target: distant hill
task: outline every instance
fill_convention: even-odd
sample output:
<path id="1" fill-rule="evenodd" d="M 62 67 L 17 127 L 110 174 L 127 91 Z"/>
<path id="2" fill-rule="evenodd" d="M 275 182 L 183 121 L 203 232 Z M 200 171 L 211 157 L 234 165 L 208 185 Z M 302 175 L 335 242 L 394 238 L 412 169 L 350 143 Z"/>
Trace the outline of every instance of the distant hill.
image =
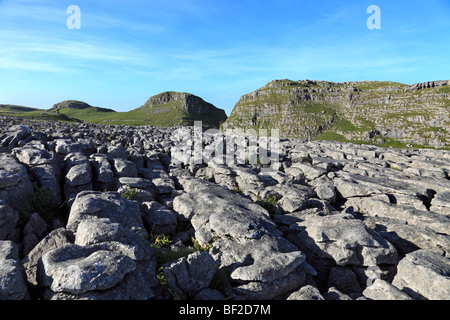
<path id="1" fill-rule="evenodd" d="M 181 126 L 193 126 L 195 121 L 202 121 L 203 128 L 218 128 L 227 118 L 225 111 L 217 108 L 213 105 L 194 95 L 188 93 L 170 92 L 165 92 L 160 94 L 153 96 L 142 106 L 136 109 L 126 112 L 117 112 L 111 109 L 94 107 L 84 102 L 75 100 L 67 100 L 58 103 L 48 110 L 6 105 L 0 105 L 0 114 L 37 119 L 67 121 L 82 121 L 91 123 L 95 123 L 117 125 L 149 125 L 166 127 Z"/>
<path id="2" fill-rule="evenodd" d="M 58 111 L 64 109 L 73 109 L 82 110 L 87 109 L 92 107 L 92 106 L 84 102 L 75 100 L 67 100 L 62 102 L 61 102 L 54 105 L 49 111 Z"/>
<path id="3" fill-rule="evenodd" d="M 115 114 L 116 112 L 115 110 L 97 107 L 94 107 L 84 102 L 75 100 L 67 100 L 56 104 L 47 112 L 54 113 L 63 114 L 70 118 L 79 120 L 87 122 L 97 122 L 102 120 L 106 117 L 111 114 Z"/>
<path id="4" fill-rule="evenodd" d="M 21 112 L 40 111 L 40 109 L 27 107 L 23 106 L 12 105 L 4 104 L 0 104 L 0 113 L 5 113 L 9 112 L 14 113 Z"/>
<path id="5" fill-rule="evenodd" d="M 142 106 L 128 112 L 123 112 L 109 115 L 100 121 L 100 123 L 138 125 L 149 125 L 170 127 L 177 126 L 192 126 L 195 121 L 202 121 L 204 128 L 218 128 L 227 118 L 225 111 L 217 108 L 213 105 L 194 95 L 189 93 L 174 92 L 170 91 L 153 96 Z"/>
<path id="6" fill-rule="evenodd" d="M 0 104 L 0 116 L 12 116 L 25 118 L 30 119 L 52 121 L 77 122 L 81 120 L 72 119 L 67 116 L 63 114 L 53 113 L 46 110 L 36 108 L 32 108 L 23 106 Z"/>
<path id="7" fill-rule="evenodd" d="M 7 105 L 0 105 L 0 115 L 6 115 L 22 117 L 32 119 L 49 120 L 71 122 L 81 122 L 79 121 L 94 122 L 103 119 L 107 113 L 115 113 L 114 110 L 96 107 L 93 107 L 85 102 L 74 100 L 68 100 L 56 104 L 48 110 L 46 110 L 21 106 Z"/>
<path id="8" fill-rule="evenodd" d="M 337 83 L 326 81 L 303 80 L 295 81 L 286 79 L 272 81 L 256 91 L 243 95 L 236 105 L 227 121 L 223 124 L 222 129 L 279 129 L 281 137 L 315 140 L 329 140 L 399 147 L 411 146 L 418 147 L 450 148 L 450 81 L 434 81 L 412 85 L 391 82 L 369 81 Z"/>

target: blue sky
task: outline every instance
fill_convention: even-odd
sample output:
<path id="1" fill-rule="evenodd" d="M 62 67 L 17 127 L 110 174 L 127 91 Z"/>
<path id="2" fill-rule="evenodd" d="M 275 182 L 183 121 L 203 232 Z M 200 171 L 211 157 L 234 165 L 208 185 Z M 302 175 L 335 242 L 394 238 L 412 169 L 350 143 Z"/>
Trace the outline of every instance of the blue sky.
<path id="1" fill-rule="evenodd" d="M 337 82 L 367 80 L 387 80 L 411 84 L 424 81 L 450 79 L 450 0 L 410 1 L 358 0 L 318 0 L 314 1 L 292 0 L 99 0 L 0 0 L 0 102 L 47 109 L 57 102 L 69 99 L 81 100 L 95 106 L 111 108 L 117 111 L 127 111 L 142 106 L 150 96 L 169 90 L 193 93 L 223 109 L 229 114 L 241 95 L 255 90 L 274 79 L 302 79 L 325 80 Z M 381 30 L 369 30 L 365 24 L 370 15 L 366 12 L 369 5 L 378 5 L 381 10 Z M 70 15 L 66 12 L 69 5 L 78 5 L 81 11 L 81 30 L 67 29 L 66 21 Z"/>

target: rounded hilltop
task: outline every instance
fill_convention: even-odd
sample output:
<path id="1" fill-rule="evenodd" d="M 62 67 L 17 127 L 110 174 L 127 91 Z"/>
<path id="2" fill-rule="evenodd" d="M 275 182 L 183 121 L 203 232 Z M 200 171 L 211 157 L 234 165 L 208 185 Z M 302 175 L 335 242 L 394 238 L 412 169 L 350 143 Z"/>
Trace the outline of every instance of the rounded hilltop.
<path id="1" fill-rule="evenodd" d="M 156 107 L 178 107 L 183 110 L 190 113 L 195 114 L 209 114 L 222 115 L 224 122 L 226 119 L 226 115 L 224 111 L 205 101 L 201 98 L 190 93 L 182 92 L 167 91 L 156 95 L 149 98 L 149 99 L 140 109 L 146 109 Z"/>
<path id="2" fill-rule="evenodd" d="M 196 121 L 202 121 L 204 127 L 217 128 L 228 118 L 225 111 L 216 107 L 212 104 L 193 94 L 184 92 L 167 91 L 153 96 L 141 107 L 133 111 L 138 113 L 145 117 L 150 117 L 149 119 L 154 120 L 155 124 L 159 123 L 163 124 L 180 125 L 192 125 Z"/>
<path id="3" fill-rule="evenodd" d="M 53 105 L 53 107 L 49 110 L 52 111 L 57 111 L 63 109 L 73 109 L 82 110 L 87 109 L 92 107 L 92 106 L 84 102 L 76 100 L 66 100 Z"/>

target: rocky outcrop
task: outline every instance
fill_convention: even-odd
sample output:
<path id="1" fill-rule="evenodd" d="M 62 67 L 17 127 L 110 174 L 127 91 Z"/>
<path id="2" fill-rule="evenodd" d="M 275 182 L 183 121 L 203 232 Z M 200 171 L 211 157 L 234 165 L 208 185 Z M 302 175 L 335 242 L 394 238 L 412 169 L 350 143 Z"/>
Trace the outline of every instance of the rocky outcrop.
<path id="1" fill-rule="evenodd" d="M 234 108 L 226 123 L 222 126 L 222 130 L 278 129 L 282 138 L 315 139 L 370 142 L 381 145 L 401 144 L 405 146 L 419 145 L 438 148 L 449 148 L 450 138 L 448 130 L 450 123 L 448 112 L 450 98 L 449 81 L 434 81 L 412 85 L 406 85 L 398 83 L 369 81 L 337 83 L 325 81 L 304 80 L 300 81 L 276 80 L 251 93 L 243 95 Z"/>
<path id="2" fill-rule="evenodd" d="M 264 139 L 199 131 L 191 127 L 172 129 L 153 127 L 137 127 L 22 122 L 19 127 L 11 119 L 0 122 L 0 136 L 5 138 L 0 156 L 0 299 L 108 300 L 232 299 L 241 300 L 348 300 L 352 299 L 395 300 L 424 299 L 443 300 L 449 298 L 450 232 L 447 200 L 450 189 L 450 156 L 448 151 L 424 149 L 386 149 L 374 146 L 322 141 L 317 143 L 285 138 L 270 146 L 270 153 Z"/>
<path id="3" fill-rule="evenodd" d="M 204 126 L 207 127 L 218 128 L 220 124 L 226 120 L 227 118 L 225 111 L 216 107 L 210 103 L 206 102 L 201 98 L 189 93 L 173 92 L 169 91 L 153 96 L 141 107 L 136 110 L 138 112 L 147 112 L 153 115 L 162 114 L 171 112 L 170 117 L 181 117 L 179 125 L 186 125 L 193 126 L 195 120 L 202 121 Z"/>
<path id="4" fill-rule="evenodd" d="M 66 108 L 82 110 L 85 109 L 92 108 L 92 106 L 86 103 L 81 101 L 71 100 L 65 100 L 67 101 L 63 101 L 56 104 L 49 110 L 52 111 L 58 111 L 62 109 L 66 109 Z"/>
<path id="5" fill-rule="evenodd" d="M 152 97 L 145 103 L 146 107 L 158 106 L 173 103 L 179 103 L 181 108 L 186 111 L 190 113 L 199 114 L 218 113 L 219 110 L 199 97 L 188 93 L 169 92 L 165 92 Z"/>

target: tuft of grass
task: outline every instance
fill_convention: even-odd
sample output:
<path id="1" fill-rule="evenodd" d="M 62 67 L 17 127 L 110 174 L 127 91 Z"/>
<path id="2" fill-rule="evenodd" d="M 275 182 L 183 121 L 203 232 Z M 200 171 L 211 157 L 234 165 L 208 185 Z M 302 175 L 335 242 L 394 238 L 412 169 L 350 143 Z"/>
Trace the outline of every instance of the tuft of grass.
<path id="1" fill-rule="evenodd" d="M 134 200 L 136 197 L 137 193 L 137 189 L 135 188 L 131 188 L 124 192 L 121 196 L 123 199 L 132 200 Z"/>
<path id="2" fill-rule="evenodd" d="M 264 199 L 258 196 L 257 199 L 256 203 L 260 205 L 268 211 L 272 219 L 273 217 L 273 216 L 277 214 L 277 212 L 274 207 L 277 202 L 278 204 L 279 198 L 278 200 L 275 196 L 271 196 L 267 195 Z"/>
<path id="3" fill-rule="evenodd" d="M 29 219 L 33 213 L 38 213 L 41 218 L 47 223 L 51 224 L 54 219 L 59 215 L 64 216 L 66 210 L 65 203 L 58 208 L 51 208 L 52 192 L 48 189 L 39 187 L 37 181 L 32 183 L 33 190 L 31 202 L 24 205 L 19 212 L 19 224 L 25 224 Z"/>
<path id="4" fill-rule="evenodd" d="M 213 244 L 202 246 L 199 243 L 196 239 L 192 238 L 193 245 L 197 252 L 198 251 L 203 252 L 207 252 L 212 248 L 214 244 Z"/>
<path id="5" fill-rule="evenodd" d="M 149 240 L 151 247 L 156 248 L 165 248 L 170 246 L 171 245 L 171 241 L 169 237 L 163 234 L 161 235 L 150 234 Z"/>
<path id="6" fill-rule="evenodd" d="M 157 280 L 160 285 L 164 287 L 167 287 L 167 280 L 165 275 L 163 271 L 163 266 L 159 267 L 157 272 L 156 275 Z"/>
<path id="7" fill-rule="evenodd" d="M 33 187 L 32 210 L 39 213 L 41 217 L 49 215 L 48 214 L 48 206 L 49 206 L 52 195 L 50 190 L 44 188 L 40 188 L 37 183 L 38 182 L 33 182 Z"/>
<path id="8" fill-rule="evenodd" d="M 243 194 L 243 191 L 241 187 L 234 187 L 232 191 L 238 194 Z"/>

